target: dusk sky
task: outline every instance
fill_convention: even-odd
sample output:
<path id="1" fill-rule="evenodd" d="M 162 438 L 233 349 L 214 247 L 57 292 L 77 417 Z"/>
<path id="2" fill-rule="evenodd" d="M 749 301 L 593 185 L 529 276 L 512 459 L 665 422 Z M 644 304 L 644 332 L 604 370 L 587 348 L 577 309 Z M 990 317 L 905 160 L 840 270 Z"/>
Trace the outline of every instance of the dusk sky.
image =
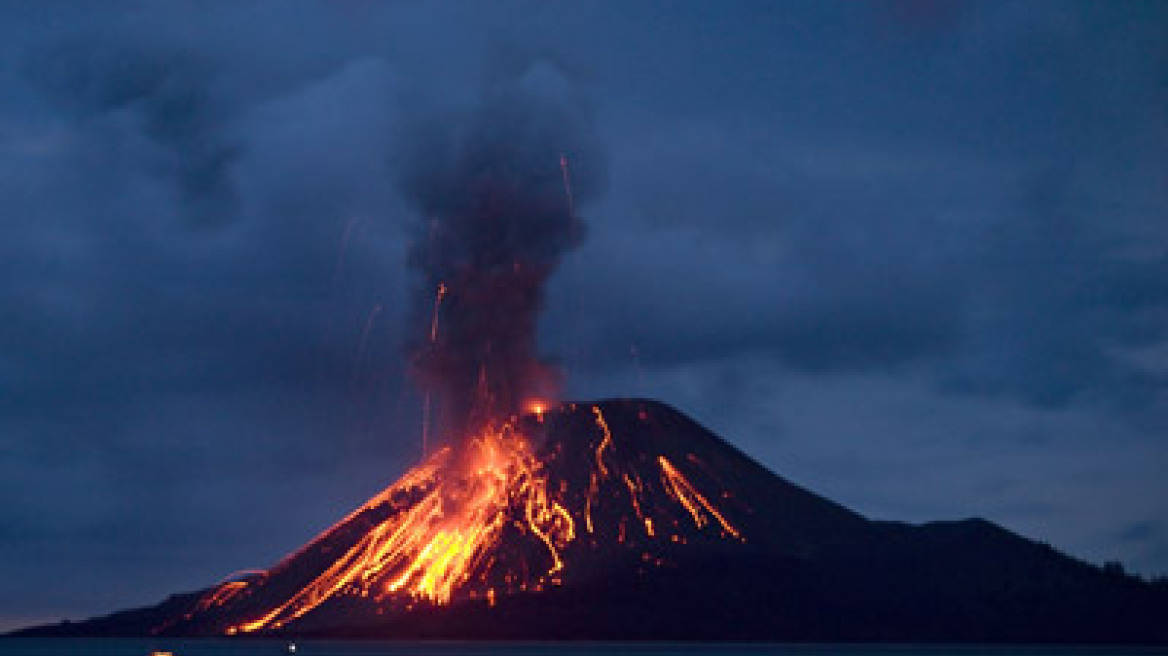
<path id="1" fill-rule="evenodd" d="M 268 567 L 396 479 L 420 454 L 421 400 L 407 373 L 405 341 L 419 331 L 410 299 L 420 280 L 405 258 L 418 210 L 403 189 L 424 126 L 461 121 L 500 88 L 520 88 L 538 112 L 572 112 L 593 140 L 578 161 L 586 237 L 552 277 L 540 330 L 541 347 L 562 365 L 571 400 L 646 395 L 677 406 L 785 478 L 873 518 L 917 522 L 980 516 L 1093 563 L 1115 560 L 1144 576 L 1168 575 L 1168 2 L 737 1 L 511 2 L 43 2 L 16 0 L 0 9 L 0 630 L 154 603 L 171 593 L 202 588 L 239 569 Z"/>

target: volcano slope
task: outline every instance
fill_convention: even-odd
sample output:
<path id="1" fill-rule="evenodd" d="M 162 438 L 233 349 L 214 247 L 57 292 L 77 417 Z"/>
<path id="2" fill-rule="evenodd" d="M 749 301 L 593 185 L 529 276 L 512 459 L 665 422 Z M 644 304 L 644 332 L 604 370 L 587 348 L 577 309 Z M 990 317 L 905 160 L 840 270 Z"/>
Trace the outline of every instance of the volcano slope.
<path id="1" fill-rule="evenodd" d="M 416 639 L 747 640 L 947 642 L 1168 642 L 1168 590 L 1079 561 L 981 519 L 915 525 L 870 520 L 782 479 L 674 409 L 652 400 L 620 399 L 591 404 L 567 404 L 547 413 L 519 418 L 494 438 L 464 449 L 470 456 L 441 451 L 269 571 L 197 592 L 173 596 L 160 604 L 85 621 L 25 629 L 20 635 L 264 635 Z"/>

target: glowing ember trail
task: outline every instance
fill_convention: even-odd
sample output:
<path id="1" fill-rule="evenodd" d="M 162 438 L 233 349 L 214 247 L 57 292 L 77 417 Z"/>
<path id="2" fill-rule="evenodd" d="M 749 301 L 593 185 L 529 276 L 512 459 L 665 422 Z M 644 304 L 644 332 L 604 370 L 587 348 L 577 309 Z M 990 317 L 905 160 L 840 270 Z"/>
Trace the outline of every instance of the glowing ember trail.
<path id="1" fill-rule="evenodd" d="M 430 331 L 430 344 L 436 343 L 438 335 L 438 328 L 439 312 L 442 301 L 447 292 L 447 288 L 444 282 L 440 282 L 437 291 L 434 303 Z"/>
<path id="2" fill-rule="evenodd" d="M 562 175 L 564 188 L 567 204 L 567 210 L 570 218 L 575 218 L 575 202 L 571 185 L 568 159 L 566 154 L 561 153 L 560 158 L 560 164 Z"/>
<path id="3" fill-rule="evenodd" d="M 439 324 L 439 313 L 442 301 L 448 290 L 445 282 L 439 282 L 433 306 L 429 337 L 429 342 L 432 349 L 437 344 Z M 424 394 L 422 426 L 422 457 L 425 458 L 428 453 L 428 446 L 430 429 L 432 400 L 431 393 L 427 390 Z"/>

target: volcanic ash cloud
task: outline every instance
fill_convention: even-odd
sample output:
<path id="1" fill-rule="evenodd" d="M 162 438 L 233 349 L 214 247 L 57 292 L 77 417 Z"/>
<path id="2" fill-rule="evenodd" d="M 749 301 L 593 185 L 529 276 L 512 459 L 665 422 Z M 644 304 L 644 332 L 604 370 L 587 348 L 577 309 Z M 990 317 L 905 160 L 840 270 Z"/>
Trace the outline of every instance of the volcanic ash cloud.
<path id="1" fill-rule="evenodd" d="M 595 195 L 600 182 L 599 157 L 587 99 L 561 71 L 546 63 L 537 63 L 514 75 L 492 81 L 473 110 L 454 119 L 419 130 L 403 177 L 404 191 L 417 213 L 409 262 L 422 276 L 414 301 L 411 348 L 415 376 L 423 391 L 435 400 L 439 424 L 446 435 L 465 435 L 492 421 L 518 412 L 526 398 L 555 396 L 559 374 L 537 351 L 537 322 L 545 285 L 564 255 L 582 241 L 584 227 L 577 214 L 578 205 Z"/>

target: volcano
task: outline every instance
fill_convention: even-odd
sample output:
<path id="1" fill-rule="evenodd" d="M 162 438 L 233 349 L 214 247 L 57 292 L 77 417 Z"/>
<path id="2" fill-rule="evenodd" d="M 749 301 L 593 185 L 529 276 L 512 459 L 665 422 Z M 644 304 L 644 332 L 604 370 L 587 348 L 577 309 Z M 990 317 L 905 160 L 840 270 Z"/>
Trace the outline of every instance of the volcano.
<path id="1" fill-rule="evenodd" d="M 28 629 L 22 635 L 261 635 L 382 638 L 507 639 L 644 639 L 1011 642 L 1168 642 L 1168 590 L 1128 575 L 1081 562 L 980 519 L 917 525 L 871 520 L 782 479 L 678 411 L 652 400 L 620 399 L 533 412 L 494 426 L 458 447 L 439 450 L 378 495 L 269 570 L 240 577 L 194 593 L 175 595 L 158 605 L 85 621 Z"/>

